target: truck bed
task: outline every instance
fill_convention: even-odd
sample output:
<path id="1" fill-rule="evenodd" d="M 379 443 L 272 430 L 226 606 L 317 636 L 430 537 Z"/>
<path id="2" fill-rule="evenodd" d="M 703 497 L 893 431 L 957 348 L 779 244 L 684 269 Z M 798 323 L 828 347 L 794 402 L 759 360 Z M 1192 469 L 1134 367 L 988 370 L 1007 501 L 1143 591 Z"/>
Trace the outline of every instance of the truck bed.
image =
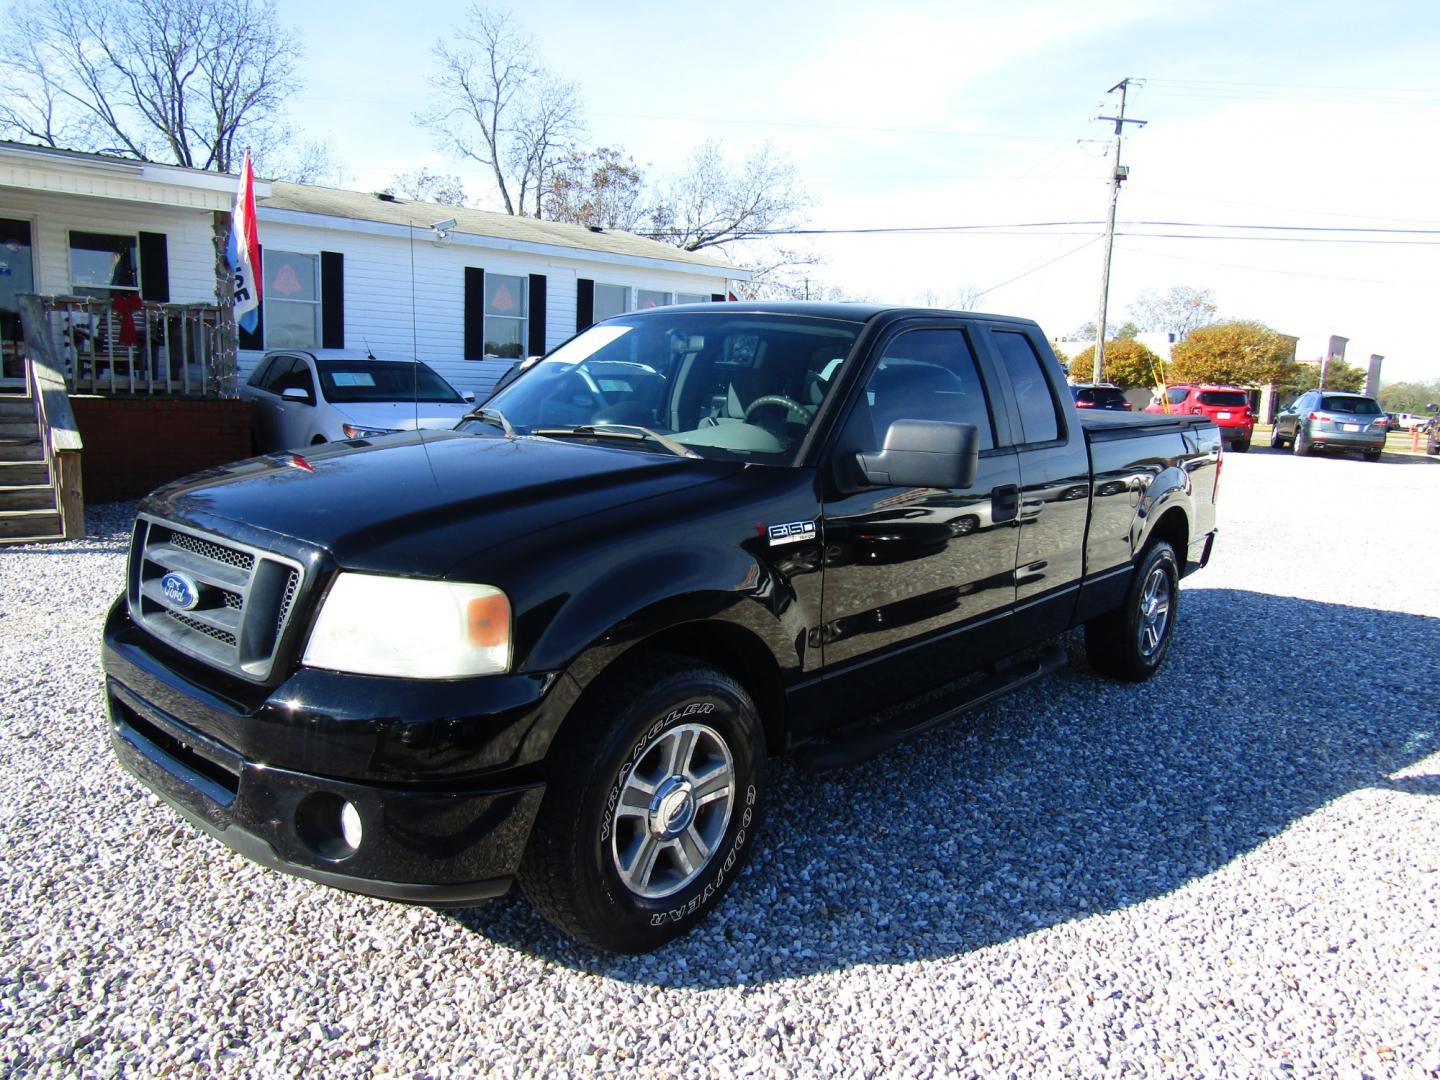
<path id="1" fill-rule="evenodd" d="M 1087 438 L 1091 442 L 1140 437 L 1147 435 L 1201 428 L 1214 422 L 1204 416 L 1099 410 L 1089 411 L 1077 410 L 1076 415 Z"/>

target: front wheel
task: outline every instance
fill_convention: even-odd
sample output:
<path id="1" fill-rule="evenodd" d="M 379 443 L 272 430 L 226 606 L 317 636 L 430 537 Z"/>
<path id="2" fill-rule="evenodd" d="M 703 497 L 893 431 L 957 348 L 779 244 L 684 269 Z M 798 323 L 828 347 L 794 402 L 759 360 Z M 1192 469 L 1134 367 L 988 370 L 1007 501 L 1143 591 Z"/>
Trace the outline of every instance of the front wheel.
<path id="1" fill-rule="evenodd" d="M 1273 449 L 1279 449 L 1283 448 L 1285 444 L 1281 434 L 1278 422 L 1272 428 L 1270 435 L 1270 447 Z"/>
<path id="2" fill-rule="evenodd" d="M 690 930 L 708 914 L 743 867 L 759 824 L 766 769 L 764 733 L 755 707 L 741 686 L 721 671 L 682 657 L 658 654 L 631 665 L 570 720 L 552 754 L 547 790 L 518 879 L 528 899 L 550 923 L 576 939 L 613 952 L 647 952 Z"/>
<path id="3" fill-rule="evenodd" d="M 1160 666 L 1169 648 L 1178 611 L 1179 568 L 1176 553 L 1168 542 L 1158 540 L 1145 551 L 1120 607 L 1087 623 L 1085 627 L 1085 642 L 1090 664 L 1099 674 L 1124 681 L 1139 682 L 1148 679 Z"/>

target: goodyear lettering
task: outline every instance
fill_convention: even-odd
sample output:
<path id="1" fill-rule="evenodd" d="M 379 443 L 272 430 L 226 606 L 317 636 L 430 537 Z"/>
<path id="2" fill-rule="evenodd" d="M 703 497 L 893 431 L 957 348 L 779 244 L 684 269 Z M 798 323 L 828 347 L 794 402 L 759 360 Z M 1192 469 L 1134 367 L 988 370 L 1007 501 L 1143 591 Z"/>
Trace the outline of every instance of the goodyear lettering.
<path id="1" fill-rule="evenodd" d="M 753 820 L 757 792 L 754 786 L 749 786 L 746 793 L 746 806 L 741 817 L 741 828 L 737 831 L 733 842 L 715 877 L 685 905 L 652 915 L 650 921 L 651 927 L 659 927 L 668 922 L 678 922 L 708 903 L 717 893 L 737 860 L 740 851 L 747 840 L 748 830 Z"/>

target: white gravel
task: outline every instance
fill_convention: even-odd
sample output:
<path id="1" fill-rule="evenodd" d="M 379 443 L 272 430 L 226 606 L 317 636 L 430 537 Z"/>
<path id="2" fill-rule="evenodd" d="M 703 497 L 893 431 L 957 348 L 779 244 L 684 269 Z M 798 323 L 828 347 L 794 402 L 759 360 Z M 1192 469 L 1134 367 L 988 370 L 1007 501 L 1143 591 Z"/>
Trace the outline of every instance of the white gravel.
<path id="1" fill-rule="evenodd" d="M 1163 674 L 1141 689 L 1104 683 L 1087 674 L 1078 641 L 1068 670 L 973 717 L 854 769 L 814 779 L 780 766 L 755 862 L 701 931 L 649 958 L 611 959 L 569 945 L 513 897 L 456 916 L 349 896 L 263 870 L 197 834 L 117 769 L 106 745 L 96 645 L 106 604 L 120 588 L 130 505 L 93 507 L 86 541 L 0 552 L 0 889 L 0 1073 L 18 1075 L 583 1075 L 627 1071 L 664 1075 L 1440 1076 L 1440 462 L 1390 456 L 1380 464 L 1269 453 L 1227 456 L 1221 487 L 1221 539 L 1212 566 L 1186 583 L 1180 634 Z"/>

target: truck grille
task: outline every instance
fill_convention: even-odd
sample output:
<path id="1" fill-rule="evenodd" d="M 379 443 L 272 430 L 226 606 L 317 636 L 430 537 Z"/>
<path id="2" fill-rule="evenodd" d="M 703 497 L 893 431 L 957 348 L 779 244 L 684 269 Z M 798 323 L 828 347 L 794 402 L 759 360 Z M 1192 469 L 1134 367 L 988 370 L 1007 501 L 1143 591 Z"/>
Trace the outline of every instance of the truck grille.
<path id="1" fill-rule="evenodd" d="M 262 681 L 268 678 L 304 576 L 299 562 L 223 538 L 208 536 L 155 518 L 138 517 L 128 578 L 129 607 L 135 622 L 179 650 L 251 681 Z M 170 574 L 183 581 L 184 601 L 168 595 L 162 581 Z"/>

